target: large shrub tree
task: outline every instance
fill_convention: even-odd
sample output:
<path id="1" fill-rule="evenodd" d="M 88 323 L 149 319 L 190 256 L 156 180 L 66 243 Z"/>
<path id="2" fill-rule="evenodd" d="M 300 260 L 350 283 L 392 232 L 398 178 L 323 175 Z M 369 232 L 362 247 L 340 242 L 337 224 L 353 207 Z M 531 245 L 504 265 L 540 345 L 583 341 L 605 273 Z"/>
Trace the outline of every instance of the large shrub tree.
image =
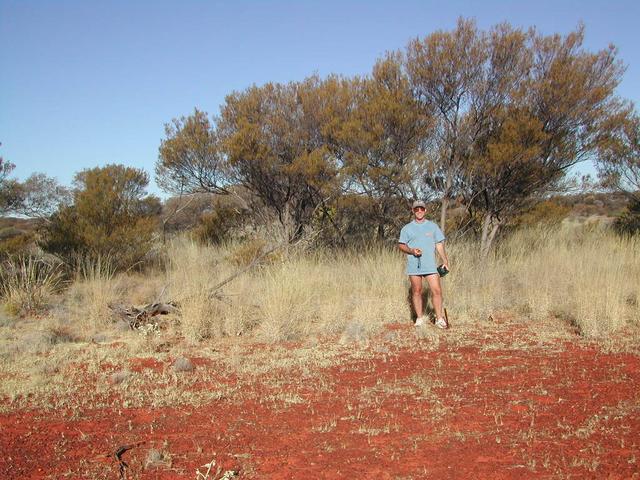
<path id="1" fill-rule="evenodd" d="M 18 184 L 17 189 L 18 201 L 14 207 L 14 211 L 21 215 L 47 222 L 53 214 L 61 208 L 70 204 L 72 200 L 72 196 L 69 189 L 59 184 L 56 179 L 49 177 L 42 173 L 34 173 L 28 177 L 25 181 Z"/>
<path id="2" fill-rule="evenodd" d="M 4 215 L 14 209 L 19 203 L 20 197 L 19 190 L 19 183 L 14 179 L 9 178 L 11 173 L 15 168 L 14 164 L 5 160 L 0 155 L 0 215 Z"/>
<path id="3" fill-rule="evenodd" d="M 78 256 L 107 257 L 114 262 L 116 268 L 129 268 L 141 261 L 149 251 L 157 224 L 157 217 L 160 211 L 160 202 L 156 197 L 147 195 L 146 190 L 149 180 L 147 173 L 142 170 L 121 165 L 108 165 L 78 172 L 74 180 L 73 203 L 60 209 L 42 229 L 41 247 L 46 251 L 58 255 L 68 262 L 74 261 Z"/>
<path id="4" fill-rule="evenodd" d="M 161 141 L 156 169 L 156 181 L 163 190 L 176 195 L 180 195 L 205 192 L 224 194 L 230 193 L 226 188 L 229 182 L 223 155 L 220 149 L 215 127 L 206 112 L 195 109 L 192 115 L 173 120 L 165 126 L 165 132 L 166 138 Z"/>
<path id="5" fill-rule="evenodd" d="M 294 239 L 300 236 L 305 226 L 309 224 L 315 212 L 338 192 L 337 157 L 330 147 L 329 128 L 325 128 L 327 105 L 336 101 L 316 76 L 303 81 L 284 84 L 270 83 L 260 87 L 254 86 L 244 91 L 228 95 L 215 124 L 211 124 L 204 113 L 197 110 L 189 117 L 174 121 L 166 130 L 167 137 L 161 144 L 156 170 L 160 186 L 173 193 L 189 194 L 201 191 L 224 194 L 236 192 L 241 189 L 251 198 L 257 198 L 262 206 L 272 212 L 288 238 Z"/>
<path id="6" fill-rule="evenodd" d="M 600 152 L 598 165 L 599 173 L 607 186 L 623 193 L 633 201 L 640 202 L 640 117 L 629 109 L 621 113 L 620 118 L 612 118 L 605 135 L 600 145 Z"/>
<path id="7" fill-rule="evenodd" d="M 425 136 L 426 160 L 423 171 L 423 179 L 438 195 L 441 201 L 440 227 L 445 231 L 447 208 L 451 199 L 459 192 L 463 169 L 473 135 L 476 130 L 474 123 L 482 121 L 483 115 L 478 109 L 482 78 L 483 66 L 489 56 L 484 36 L 480 33 L 473 21 L 460 19 L 455 30 L 434 32 L 423 39 L 414 39 L 407 45 L 404 66 L 407 72 L 414 97 L 426 115 L 432 116 L 435 121 L 429 135 Z"/>
<path id="8" fill-rule="evenodd" d="M 157 171 L 160 185 L 175 193 L 202 191 L 226 193 L 237 187 L 271 211 L 293 239 L 323 211 L 331 221 L 345 194 L 364 196 L 369 207 L 368 220 L 376 225 L 379 239 L 391 232 L 394 217 L 410 196 L 440 199 L 440 225 L 445 230 L 449 205 L 454 201 L 463 205 L 480 234 L 482 253 L 488 253 L 500 227 L 546 195 L 563 187 L 569 168 L 579 162 L 602 157 L 610 181 L 637 174 L 634 146 L 634 122 L 629 120 L 631 108 L 615 94 L 624 69 L 613 46 L 593 53 L 583 49 L 584 32 L 582 26 L 565 36 L 544 34 L 500 24 L 487 31 L 479 30 L 473 21 L 461 19 L 453 31 L 440 31 L 410 42 L 405 51 L 390 53 L 378 61 L 368 77 L 348 79 L 332 76 L 323 80 L 315 76 L 300 82 L 254 86 L 227 96 L 218 119 L 210 121 L 197 109 L 192 116 L 173 122 L 161 146 Z"/>
<path id="9" fill-rule="evenodd" d="M 484 128 L 473 145 L 471 161 L 467 165 L 472 202 L 483 214 L 481 245 L 482 254 L 488 253 L 499 227 L 545 194 L 560 188 L 569 168 L 582 161 L 596 157 L 604 139 L 619 121 L 623 104 L 614 93 L 624 69 L 613 47 L 594 53 L 583 50 L 583 28 L 564 36 L 543 36 L 531 31 L 527 44 L 533 59 L 527 75 L 513 89 L 506 102 L 493 109 Z"/>
<path id="10" fill-rule="evenodd" d="M 317 97 L 322 95 L 321 82 L 315 76 L 304 81 L 285 84 L 267 84 L 261 87 L 253 87 L 243 92 L 229 95 L 222 110 L 219 125 L 219 133 L 233 179 L 259 198 L 268 209 L 274 212 L 287 237 L 293 239 L 298 237 L 309 223 L 318 206 L 333 196 L 338 186 L 336 181 L 337 167 L 336 159 L 323 136 L 321 110 L 326 104 Z"/>
<path id="11" fill-rule="evenodd" d="M 63 205 L 68 204 L 70 200 L 70 194 L 67 188 L 63 187 L 53 178 L 41 173 L 33 173 L 23 183 L 9 176 L 14 169 L 15 165 L 0 158 L 0 215 L 16 214 L 45 221 L 57 210 Z"/>
<path id="12" fill-rule="evenodd" d="M 628 208 L 616 221 L 614 225 L 617 231 L 627 234 L 636 234 L 640 232 L 640 117 L 630 109 L 623 113 L 621 118 L 613 124 L 601 145 L 598 166 L 599 172 L 606 186 L 616 191 L 623 192 L 628 199 L 629 203 Z"/>
<path id="13" fill-rule="evenodd" d="M 349 192 L 366 196 L 370 207 L 365 220 L 376 228 L 376 237 L 381 240 L 387 237 L 391 229 L 396 227 L 394 220 L 405 213 L 411 199 L 424 196 L 420 172 L 424 165 L 420 146 L 432 126 L 431 116 L 425 114 L 414 100 L 408 79 L 402 68 L 402 58 L 399 53 L 389 54 L 375 64 L 371 77 L 355 80 L 349 84 L 354 98 L 353 107 L 345 121 L 338 137 L 343 148 L 343 173 L 350 185 Z"/>

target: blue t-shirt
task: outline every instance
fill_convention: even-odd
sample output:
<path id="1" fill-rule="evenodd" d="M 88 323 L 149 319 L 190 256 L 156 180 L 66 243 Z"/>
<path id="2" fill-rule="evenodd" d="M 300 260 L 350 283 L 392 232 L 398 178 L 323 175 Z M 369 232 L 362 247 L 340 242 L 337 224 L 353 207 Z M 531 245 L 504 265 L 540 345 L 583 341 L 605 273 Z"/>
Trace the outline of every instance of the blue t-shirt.
<path id="1" fill-rule="evenodd" d="M 424 275 L 437 273 L 437 268 L 435 260 L 435 245 L 440 242 L 444 241 L 445 237 L 438 225 L 428 220 L 418 224 L 415 220 L 403 227 L 400 233 L 399 243 L 403 243 L 412 248 L 418 248 L 422 250 L 421 258 L 413 255 L 407 255 L 407 275 Z"/>

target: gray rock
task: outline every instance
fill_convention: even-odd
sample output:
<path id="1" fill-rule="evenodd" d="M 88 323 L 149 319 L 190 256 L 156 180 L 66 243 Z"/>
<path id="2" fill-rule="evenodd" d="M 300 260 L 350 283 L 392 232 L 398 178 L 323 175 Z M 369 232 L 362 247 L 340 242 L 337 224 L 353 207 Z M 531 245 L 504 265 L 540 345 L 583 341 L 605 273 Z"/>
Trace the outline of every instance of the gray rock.
<path id="1" fill-rule="evenodd" d="M 119 320 L 115 323 L 114 327 L 117 331 L 122 332 L 127 332 L 131 330 L 130 326 L 129 326 L 128 322 L 120 320 Z"/>
<path id="2" fill-rule="evenodd" d="M 96 334 L 91 337 L 91 341 L 95 343 L 103 343 L 107 342 L 111 339 L 110 338 L 107 334 L 103 333 L 100 333 Z"/>
<path id="3" fill-rule="evenodd" d="M 173 367 L 174 371 L 179 372 L 191 372 L 196 368 L 193 364 L 188 358 L 184 357 L 180 357 L 175 360 Z"/>
<path id="4" fill-rule="evenodd" d="M 345 328 L 341 337 L 340 342 L 344 344 L 354 342 L 365 342 L 368 337 L 368 333 L 365 326 L 361 323 L 357 321 L 353 321 L 348 323 Z"/>
<path id="5" fill-rule="evenodd" d="M 112 374 L 109 378 L 110 383 L 115 384 L 119 384 L 123 382 L 129 378 L 131 374 L 129 371 L 125 370 L 121 370 Z"/>

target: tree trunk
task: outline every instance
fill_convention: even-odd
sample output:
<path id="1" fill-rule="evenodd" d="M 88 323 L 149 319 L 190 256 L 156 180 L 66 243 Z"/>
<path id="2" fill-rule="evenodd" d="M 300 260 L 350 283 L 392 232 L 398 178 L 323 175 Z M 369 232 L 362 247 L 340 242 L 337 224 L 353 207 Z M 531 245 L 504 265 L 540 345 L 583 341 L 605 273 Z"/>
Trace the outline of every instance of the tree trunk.
<path id="1" fill-rule="evenodd" d="M 453 179 L 451 173 L 449 172 L 446 177 L 445 184 L 441 206 L 441 210 L 440 227 L 443 233 L 446 235 L 446 220 L 449 201 L 450 195 L 452 191 Z M 453 158 L 454 152 L 452 152 L 451 158 L 451 162 Z"/>
<path id="2" fill-rule="evenodd" d="M 498 231 L 501 224 L 499 221 L 494 224 L 493 223 L 492 229 L 489 235 L 488 242 L 486 248 L 486 256 L 491 249 L 496 235 Z"/>
<path id="3" fill-rule="evenodd" d="M 501 224 L 501 222 L 491 214 L 487 213 L 484 218 L 482 232 L 480 249 L 482 258 L 486 258 L 487 257 L 492 246 L 493 242 Z"/>
<path id="4" fill-rule="evenodd" d="M 441 206 L 440 219 L 440 227 L 443 233 L 446 235 L 445 227 L 446 225 L 446 219 L 448 204 L 448 199 L 446 195 L 445 195 L 442 200 Z"/>
<path id="5" fill-rule="evenodd" d="M 382 243 L 385 239 L 385 222 L 387 209 L 385 204 L 380 205 L 380 213 L 377 228 L 377 239 Z"/>
<path id="6" fill-rule="evenodd" d="M 282 228 L 282 233 L 283 239 L 288 243 L 292 243 L 300 237 L 302 233 L 302 225 L 297 220 L 292 212 L 293 208 L 288 202 L 279 214 L 279 218 Z"/>

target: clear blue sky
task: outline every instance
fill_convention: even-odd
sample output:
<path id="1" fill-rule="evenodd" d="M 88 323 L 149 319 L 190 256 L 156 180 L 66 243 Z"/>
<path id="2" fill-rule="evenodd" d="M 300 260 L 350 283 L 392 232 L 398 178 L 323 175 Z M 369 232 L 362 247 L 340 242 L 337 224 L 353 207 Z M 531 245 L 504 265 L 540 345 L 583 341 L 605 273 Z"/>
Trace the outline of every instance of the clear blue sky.
<path id="1" fill-rule="evenodd" d="M 474 18 L 483 30 L 503 21 L 522 27 L 534 26 L 544 34 L 572 31 L 581 20 L 586 26 L 586 49 L 597 50 L 614 43 L 628 68 L 618 94 L 637 103 L 640 99 L 640 4 L 637 0 L 581 1 L 373 1 L 171 1 L 0 1 L 0 155 L 17 165 L 15 175 L 22 180 L 34 172 L 43 172 L 68 185 L 76 171 L 110 163 L 120 163 L 144 169 L 152 175 L 164 124 L 174 117 L 188 114 L 196 107 L 216 114 L 227 93 L 265 82 L 299 80 L 311 74 L 366 74 L 385 51 L 403 48 L 412 37 L 422 37 L 438 29 L 453 29 L 459 16 Z M 150 190 L 159 193 L 154 183 Z"/>

